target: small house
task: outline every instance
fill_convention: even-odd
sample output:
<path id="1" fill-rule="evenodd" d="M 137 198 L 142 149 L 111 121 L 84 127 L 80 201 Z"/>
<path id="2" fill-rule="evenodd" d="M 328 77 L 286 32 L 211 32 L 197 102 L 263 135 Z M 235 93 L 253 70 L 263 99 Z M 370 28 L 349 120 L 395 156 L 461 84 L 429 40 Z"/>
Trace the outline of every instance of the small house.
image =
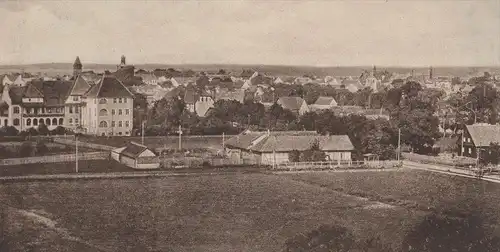
<path id="1" fill-rule="evenodd" d="M 300 97 L 280 97 L 277 102 L 277 103 L 285 109 L 287 109 L 298 115 L 302 115 L 310 111 L 308 106 L 304 99 Z"/>
<path id="2" fill-rule="evenodd" d="M 131 168 L 136 169 L 156 169 L 160 166 L 160 162 L 156 154 L 150 149 L 148 147 L 134 142 L 130 142 L 127 146 L 115 149 L 111 151 L 111 158 Z"/>
<path id="3" fill-rule="evenodd" d="M 311 105 L 312 108 L 317 110 L 330 109 L 337 106 L 337 103 L 333 97 L 320 96 L 316 101 L 315 103 Z"/>
<path id="4" fill-rule="evenodd" d="M 500 143 L 500 125 L 492 125 L 484 123 L 478 123 L 471 125 L 466 125 L 463 135 L 460 140 L 461 141 L 461 145 L 459 149 L 459 155 L 475 158 L 477 158 L 478 150 L 485 151 L 489 151 L 490 144 L 495 143 Z"/>

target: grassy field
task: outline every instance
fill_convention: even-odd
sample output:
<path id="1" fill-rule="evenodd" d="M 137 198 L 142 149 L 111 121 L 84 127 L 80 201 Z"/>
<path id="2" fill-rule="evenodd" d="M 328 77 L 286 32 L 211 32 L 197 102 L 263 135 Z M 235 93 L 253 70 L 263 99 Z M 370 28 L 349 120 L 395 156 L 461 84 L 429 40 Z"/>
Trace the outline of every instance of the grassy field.
<path id="1" fill-rule="evenodd" d="M 480 206 L 466 204 L 474 199 L 481 203 L 491 224 L 496 221 L 500 185 L 484 184 L 474 180 L 461 179 L 424 172 L 400 172 L 332 173 L 289 175 L 241 174 L 205 176 L 193 176 L 157 179 L 102 180 L 21 183 L 0 185 L 1 200 L 15 210 L 4 211 L 4 219 L 19 219 L 17 226 L 27 225 L 36 237 L 36 243 L 30 243 L 40 251 L 71 251 L 76 246 L 87 246 L 78 251 L 280 251 L 285 241 L 301 233 L 307 233 L 325 224 L 341 224 L 351 229 L 357 239 L 380 237 L 383 243 L 392 247 L 393 251 L 405 251 L 400 247 L 407 235 L 431 213 L 408 205 L 398 205 L 398 200 L 405 200 L 444 209 L 456 205 L 463 208 Z M 4 246 L 24 246 L 27 236 L 22 233 L 13 232 Z M 368 199 L 383 196 L 395 205 L 385 205 L 349 194 L 365 195 Z M 35 235 L 41 233 L 60 234 L 39 237 Z M 38 222 L 26 223 L 26 218 L 38 219 Z M 68 240 L 60 237 L 73 237 Z"/>
<path id="2" fill-rule="evenodd" d="M 27 164 L 20 165 L 4 166 L 0 166 L 0 177 L 5 176 L 25 176 L 30 175 L 53 174 L 71 174 L 76 173 L 75 166 L 75 162 L 60 162 L 56 163 Z M 95 173 L 118 172 L 136 171 L 113 160 L 79 160 L 79 173 Z"/>
<path id="3" fill-rule="evenodd" d="M 222 136 L 183 136 L 181 140 L 182 148 L 185 149 L 197 149 L 201 148 L 218 149 L 222 149 Z M 117 147 L 122 147 L 127 143 L 131 141 L 141 143 L 141 137 L 87 137 L 83 138 L 82 136 L 81 140 L 88 142 L 106 145 Z M 167 136 L 165 137 L 145 137 L 144 140 L 145 145 L 151 148 L 162 148 L 165 147 L 174 149 L 178 148 L 179 143 L 178 136 Z M 230 136 L 226 136 L 226 140 L 229 139 Z"/>

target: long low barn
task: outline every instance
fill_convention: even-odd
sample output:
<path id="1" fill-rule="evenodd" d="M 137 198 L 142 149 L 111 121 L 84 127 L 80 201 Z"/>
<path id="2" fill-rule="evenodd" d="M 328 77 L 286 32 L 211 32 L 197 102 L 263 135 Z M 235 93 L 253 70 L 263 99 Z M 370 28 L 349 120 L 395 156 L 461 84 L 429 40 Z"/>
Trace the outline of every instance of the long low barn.
<path id="1" fill-rule="evenodd" d="M 328 160 L 337 161 L 347 161 L 351 160 L 351 152 L 355 150 L 347 135 L 338 135 L 324 136 L 320 135 L 314 131 L 293 131 L 255 132 L 247 131 L 230 139 L 226 143 L 226 153 L 234 160 L 238 160 L 243 163 L 260 164 L 277 164 L 289 162 L 289 153 L 295 150 L 300 151 L 304 151 L 309 149 L 315 141 L 318 141 L 320 149 L 325 152 Z"/>

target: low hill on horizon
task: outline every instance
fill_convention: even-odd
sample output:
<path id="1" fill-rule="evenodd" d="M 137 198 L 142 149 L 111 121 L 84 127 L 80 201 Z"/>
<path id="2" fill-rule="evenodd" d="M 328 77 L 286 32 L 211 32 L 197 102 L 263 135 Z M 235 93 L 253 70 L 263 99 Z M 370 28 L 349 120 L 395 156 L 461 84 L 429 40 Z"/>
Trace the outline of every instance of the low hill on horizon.
<path id="1" fill-rule="evenodd" d="M 365 70 L 371 70 L 372 66 L 334 66 L 324 67 L 302 66 L 269 65 L 231 64 L 136 64 L 134 68 L 148 70 L 173 68 L 180 70 L 186 70 L 190 69 L 194 71 L 216 72 L 222 69 L 235 75 L 239 75 L 244 69 L 249 69 L 276 76 L 301 76 L 305 75 L 326 76 L 358 76 Z M 0 74 L 4 73 L 17 72 L 46 73 L 49 75 L 63 75 L 72 73 L 72 63 L 41 63 L 39 64 L 13 65 L 0 65 Z M 456 67 L 451 66 L 447 67 L 433 67 L 434 76 L 455 76 L 464 77 L 474 75 L 480 75 L 485 72 L 496 73 L 500 73 L 500 67 Z M 410 73 L 413 69 L 416 75 L 428 74 L 429 67 L 389 67 L 379 66 L 376 70 L 386 70 L 397 73 Z M 96 72 L 104 72 L 105 70 L 116 71 L 116 64 L 100 64 L 90 63 L 88 64 L 83 64 L 84 71 L 92 70 Z"/>

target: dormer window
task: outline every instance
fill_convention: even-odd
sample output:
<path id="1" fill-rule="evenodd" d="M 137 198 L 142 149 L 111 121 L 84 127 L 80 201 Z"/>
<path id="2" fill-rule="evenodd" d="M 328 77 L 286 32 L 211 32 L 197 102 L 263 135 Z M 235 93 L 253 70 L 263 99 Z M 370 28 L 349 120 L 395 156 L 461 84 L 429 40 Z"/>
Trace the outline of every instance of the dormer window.
<path id="1" fill-rule="evenodd" d="M 73 96 L 73 101 L 78 101 L 78 96 Z"/>
<path id="2" fill-rule="evenodd" d="M 99 100 L 99 104 L 106 104 L 107 102 L 108 101 L 104 98 L 103 98 Z"/>

